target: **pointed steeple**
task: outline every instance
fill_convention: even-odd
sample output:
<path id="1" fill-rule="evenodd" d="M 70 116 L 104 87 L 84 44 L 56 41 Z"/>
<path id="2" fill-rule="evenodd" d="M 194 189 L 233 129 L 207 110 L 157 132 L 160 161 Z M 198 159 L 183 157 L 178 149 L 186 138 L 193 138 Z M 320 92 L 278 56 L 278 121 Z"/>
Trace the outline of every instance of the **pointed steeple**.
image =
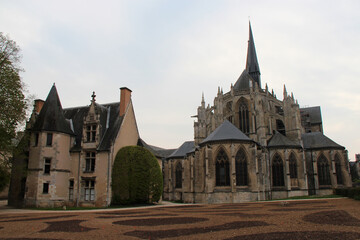
<path id="1" fill-rule="evenodd" d="M 202 94 L 202 98 L 201 105 L 204 109 L 205 108 L 205 104 L 204 95 L 204 91 Z"/>
<path id="2" fill-rule="evenodd" d="M 68 134 L 74 134 L 70 127 L 70 123 L 65 119 L 62 108 L 55 84 L 54 84 L 51 89 L 44 104 L 36 121 L 32 130 L 35 131 L 43 131 L 60 132 Z"/>
<path id="3" fill-rule="evenodd" d="M 257 58 L 255 46 L 252 31 L 250 21 L 249 22 L 249 35 L 248 48 L 246 65 L 246 69 L 249 74 L 258 84 L 261 89 L 261 87 L 260 70 Z"/>
<path id="4" fill-rule="evenodd" d="M 283 93 L 283 97 L 284 99 L 287 98 L 288 94 L 287 93 L 286 86 L 284 83 Z"/>

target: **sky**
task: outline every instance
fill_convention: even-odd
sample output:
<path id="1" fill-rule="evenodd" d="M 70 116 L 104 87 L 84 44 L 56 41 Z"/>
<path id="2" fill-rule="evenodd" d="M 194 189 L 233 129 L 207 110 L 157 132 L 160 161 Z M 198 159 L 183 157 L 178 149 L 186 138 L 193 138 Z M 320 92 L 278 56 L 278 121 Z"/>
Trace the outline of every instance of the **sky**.
<path id="1" fill-rule="evenodd" d="M 266 83 L 282 101 L 284 83 L 288 92 L 293 92 L 301 107 L 321 106 L 324 134 L 347 149 L 350 161 L 355 159 L 355 153 L 360 153 L 360 93 L 360 1 L 303 0 L 299 1 L 185 0 L 109 0 L 105 1 L 77 0 L 50 1 L 46 0 L 1 0 L 0 5 L 0 31 L 16 41 L 21 49 L 24 72 L 20 74 L 27 87 L 27 94 L 44 100 L 55 82 L 63 108 L 90 105 L 92 91 L 96 92 L 98 103 L 118 102 L 120 98 L 120 86 L 132 89 L 132 97 L 140 136 L 149 144 L 165 148 L 177 148 L 185 141 L 193 140 L 193 121 L 203 93 L 207 104 L 212 104 L 218 88 L 222 87 L 224 92 L 228 92 L 245 67 L 246 61 L 249 19 L 251 23 L 261 74 L 262 88 Z"/>

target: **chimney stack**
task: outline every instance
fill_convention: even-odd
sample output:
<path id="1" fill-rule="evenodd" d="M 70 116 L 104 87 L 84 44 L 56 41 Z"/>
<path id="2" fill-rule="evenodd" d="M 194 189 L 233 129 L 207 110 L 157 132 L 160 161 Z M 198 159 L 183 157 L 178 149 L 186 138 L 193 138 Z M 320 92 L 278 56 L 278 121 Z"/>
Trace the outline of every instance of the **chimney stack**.
<path id="1" fill-rule="evenodd" d="M 37 100 L 34 100 L 34 109 L 35 113 L 39 114 L 44 104 L 44 100 L 39 99 L 35 99 Z"/>
<path id="2" fill-rule="evenodd" d="M 119 115 L 122 116 L 124 115 L 127 107 L 130 102 L 131 98 L 131 93 L 132 91 L 126 87 L 121 87 L 123 88 L 120 88 L 121 93 L 120 94 L 120 110 Z"/>

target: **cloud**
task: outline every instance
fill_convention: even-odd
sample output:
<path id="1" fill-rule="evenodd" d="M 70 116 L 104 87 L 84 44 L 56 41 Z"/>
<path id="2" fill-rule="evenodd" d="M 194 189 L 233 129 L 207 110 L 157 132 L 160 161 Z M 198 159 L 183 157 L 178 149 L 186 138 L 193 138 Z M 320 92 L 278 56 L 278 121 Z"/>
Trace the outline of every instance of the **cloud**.
<path id="1" fill-rule="evenodd" d="M 322 106 L 325 132 L 349 149 L 350 156 L 356 152 L 356 136 L 360 100 L 356 90 L 360 88 L 359 80 L 360 46 L 359 15 L 360 3 L 356 1 L 292 1 L 258 1 L 254 2 L 234 1 L 168 1 L 164 0 L 142 1 L 59 1 L 2 1 L 0 9 L 0 28 L 18 42 L 23 51 L 23 66 L 26 70 L 22 77 L 29 87 L 29 92 L 34 93 L 40 98 L 45 98 L 53 82 L 57 85 L 63 106 L 68 107 L 89 104 L 91 92 L 96 91 L 98 101 L 102 103 L 119 101 L 119 87 L 126 86 L 133 90 L 133 98 L 140 134 L 147 142 L 164 147 L 177 147 L 184 141 L 193 139 L 193 120 L 189 117 L 195 114 L 204 91 L 206 102 L 212 104 L 219 85 L 226 93 L 230 88 L 230 84 L 235 82 L 245 67 L 248 35 L 248 20 L 250 15 L 261 72 L 263 88 L 266 82 L 282 99 L 283 84 L 295 95 L 301 106 Z"/>

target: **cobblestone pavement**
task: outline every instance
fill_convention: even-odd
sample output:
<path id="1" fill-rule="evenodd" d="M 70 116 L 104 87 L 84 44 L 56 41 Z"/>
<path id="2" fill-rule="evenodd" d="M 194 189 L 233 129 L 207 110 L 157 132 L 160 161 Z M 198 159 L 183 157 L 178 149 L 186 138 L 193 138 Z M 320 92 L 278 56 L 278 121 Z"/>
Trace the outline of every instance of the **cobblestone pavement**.
<path id="1" fill-rule="evenodd" d="M 261 239 L 278 240 L 328 239 L 351 240 L 360 239 L 360 201 L 349 199 L 320 199 L 318 200 L 307 200 L 226 204 L 200 205 L 164 205 L 127 209 L 113 209 L 82 211 L 41 211 L 14 209 L 7 208 L 4 202 L 0 202 L 0 239 L 73 239 L 77 240 L 86 239 L 215 239 L 245 239 L 254 240 Z"/>

